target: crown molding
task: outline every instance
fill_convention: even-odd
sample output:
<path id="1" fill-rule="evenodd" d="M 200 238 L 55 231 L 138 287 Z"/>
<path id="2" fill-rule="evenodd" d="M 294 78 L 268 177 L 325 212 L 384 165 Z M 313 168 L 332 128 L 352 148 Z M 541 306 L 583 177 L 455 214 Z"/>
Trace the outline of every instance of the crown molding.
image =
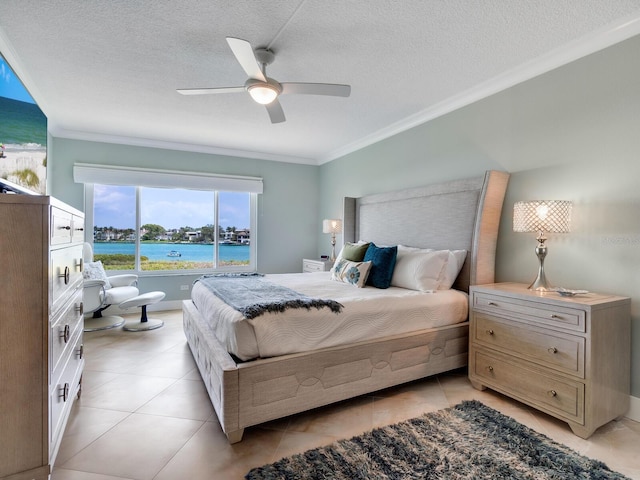
<path id="1" fill-rule="evenodd" d="M 67 139 L 115 144 L 150 148 L 154 148 L 198 153 L 272 161 L 290 163 L 311 165 L 318 166 L 317 160 L 309 158 L 291 156 L 246 150 L 231 149 L 221 147 L 175 142 L 171 142 L 144 138 L 110 135 L 64 129 L 50 124 L 48 130 L 53 137 Z"/>
<path id="2" fill-rule="evenodd" d="M 632 15 L 590 33 L 510 70 L 459 94 L 451 97 L 428 108 L 379 130 L 356 141 L 337 149 L 318 159 L 319 165 L 329 162 L 388 138 L 473 103 L 535 77 L 640 34 L 640 11 Z"/>

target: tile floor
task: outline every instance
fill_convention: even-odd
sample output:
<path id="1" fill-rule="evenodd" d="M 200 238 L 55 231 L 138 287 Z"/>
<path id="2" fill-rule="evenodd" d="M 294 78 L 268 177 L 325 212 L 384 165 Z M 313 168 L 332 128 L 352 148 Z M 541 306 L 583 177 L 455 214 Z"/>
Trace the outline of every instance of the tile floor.
<path id="1" fill-rule="evenodd" d="M 587 441 L 574 436 L 566 424 L 494 392 L 473 390 L 463 370 L 437 376 L 259 426 L 246 429 L 243 442 L 230 446 L 220 428 L 182 332 L 181 311 L 151 312 L 150 316 L 165 320 L 164 328 L 146 332 L 125 332 L 119 329 L 85 334 L 86 361 L 82 396 L 74 405 L 53 471 L 52 480 L 183 480 L 241 479 L 249 469 L 277 459 L 381 426 L 454 405 L 465 399 L 477 399 L 494 408 L 590 457 L 602 460 L 612 468 L 632 478 L 640 479 L 640 424 L 625 418 L 602 427 Z"/>

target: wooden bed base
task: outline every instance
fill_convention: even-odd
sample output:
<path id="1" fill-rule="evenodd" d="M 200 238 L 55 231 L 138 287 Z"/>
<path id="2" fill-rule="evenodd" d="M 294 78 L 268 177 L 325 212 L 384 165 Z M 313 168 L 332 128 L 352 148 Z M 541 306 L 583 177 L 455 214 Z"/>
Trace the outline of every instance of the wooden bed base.
<path id="1" fill-rule="evenodd" d="M 236 363 L 219 341 L 191 300 L 184 300 L 183 305 L 183 322 L 187 340 L 221 425 L 230 443 L 241 442 L 244 428 L 385 388 L 465 366 L 468 359 L 468 322 L 353 344 L 241 363 Z M 482 177 L 439 184 L 387 194 L 345 199 L 344 224 L 345 228 L 344 241 L 355 241 L 364 238 L 382 245 L 401 244 L 424 248 L 468 250 L 467 260 L 453 287 L 467 292 L 470 285 L 494 282 L 495 251 L 500 215 L 508 178 L 507 173 L 492 171 Z"/>
<path id="2" fill-rule="evenodd" d="M 465 366 L 468 358 L 468 321 L 460 324 L 390 337 L 370 342 L 365 342 L 266 359 L 236 364 L 210 330 L 191 301 L 184 300 L 183 309 L 185 334 L 224 432 L 232 444 L 242 439 L 244 428 L 385 388 Z"/>

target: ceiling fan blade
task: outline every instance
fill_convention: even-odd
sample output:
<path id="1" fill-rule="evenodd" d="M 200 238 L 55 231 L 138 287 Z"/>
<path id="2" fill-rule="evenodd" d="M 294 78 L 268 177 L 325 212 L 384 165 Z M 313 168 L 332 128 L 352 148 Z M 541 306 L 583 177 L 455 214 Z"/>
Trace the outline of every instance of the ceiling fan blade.
<path id="1" fill-rule="evenodd" d="M 246 91 L 244 86 L 239 86 L 237 87 L 230 87 L 208 88 L 197 88 L 177 89 L 177 92 L 183 95 L 203 95 L 207 94 L 230 93 L 237 93 Z"/>
<path id="2" fill-rule="evenodd" d="M 250 43 L 245 40 L 232 37 L 226 37 L 227 41 L 238 62 L 250 78 L 258 79 L 266 83 L 266 79 L 261 69 L 255 56 L 254 51 Z"/>
<path id="3" fill-rule="evenodd" d="M 317 83 L 306 83 L 284 82 L 280 84 L 282 88 L 282 94 L 300 94 L 323 95 L 346 97 L 350 96 L 351 89 L 350 85 Z"/>
<path id="4" fill-rule="evenodd" d="M 265 105 L 266 108 L 271 120 L 271 123 L 283 123 L 286 119 L 282 107 L 277 98 L 272 103 Z"/>

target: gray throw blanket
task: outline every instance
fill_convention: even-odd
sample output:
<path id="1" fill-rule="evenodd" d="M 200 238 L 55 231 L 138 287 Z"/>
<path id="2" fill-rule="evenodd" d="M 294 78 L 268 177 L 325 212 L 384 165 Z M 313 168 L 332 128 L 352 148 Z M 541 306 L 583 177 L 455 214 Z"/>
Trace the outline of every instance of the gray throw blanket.
<path id="1" fill-rule="evenodd" d="M 201 282 L 213 293 L 226 303 L 244 315 L 249 320 L 268 312 L 283 312 L 288 309 L 295 308 L 304 308 L 308 310 L 312 308 L 330 308 L 332 312 L 339 313 L 343 306 L 334 300 L 314 299 L 290 289 L 267 281 L 262 278 L 262 274 L 246 273 L 242 274 L 221 274 L 205 275 L 196 280 Z"/>

